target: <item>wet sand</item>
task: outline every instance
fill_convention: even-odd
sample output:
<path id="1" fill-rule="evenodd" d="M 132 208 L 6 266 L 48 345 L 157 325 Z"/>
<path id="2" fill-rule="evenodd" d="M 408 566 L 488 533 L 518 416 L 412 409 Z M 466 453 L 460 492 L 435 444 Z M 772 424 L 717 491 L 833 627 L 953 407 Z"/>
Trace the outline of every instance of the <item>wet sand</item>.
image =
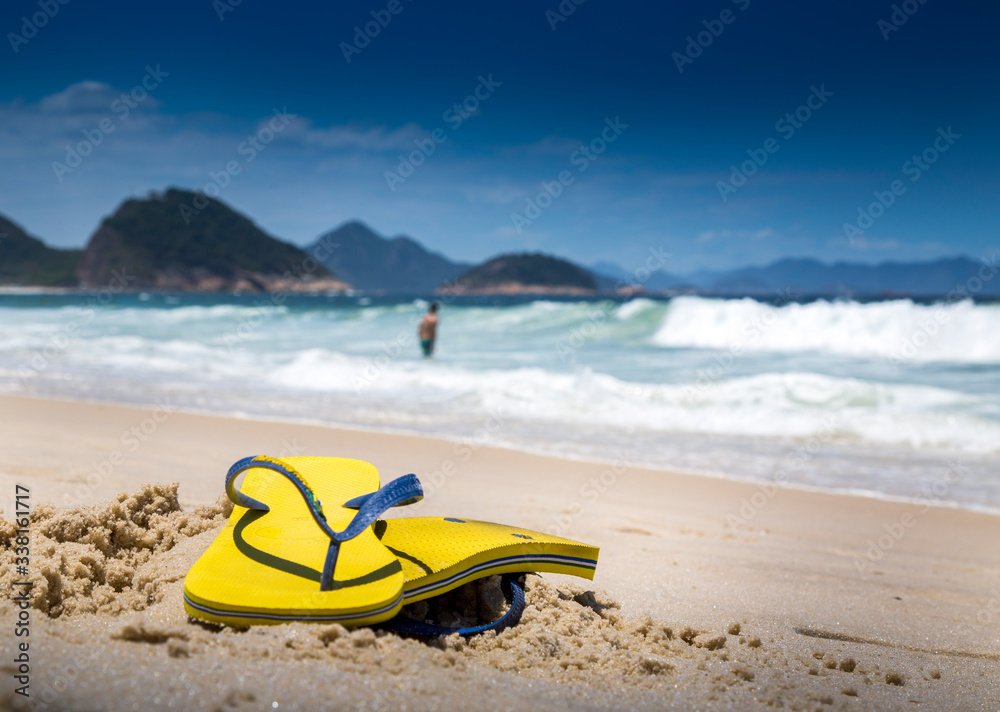
<path id="1" fill-rule="evenodd" d="M 180 413 L 158 409 L 1 397 L 0 501 L 6 520 L 0 527 L 0 588 L 13 591 L 13 517 L 15 484 L 31 487 L 31 700 L 14 695 L 16 609 L 8 598 L 0 606 L 0 704 L 15 709 L 310 709 L 953 709 L 1000 709 L 1000 518 L 986 514 L 713 479 L 614 464 L 586 463 L 525 454 L 484 444 Z M 351 456 L 376 464 L 384 481 L 413 471 L 425 482 L 426 498 L 404 514 L 462 516 L 552 531 L 602 547 L 595 582 L 559 576 L 528 577 L 528 606 L 522 624 L 497 636 L 424 642 L 336 626 L 298 624 L 221 632 L 189 621 L 180 602 L 184 574 L 226 521 L 222 479 L 231 462 L 250 454 Z"/>

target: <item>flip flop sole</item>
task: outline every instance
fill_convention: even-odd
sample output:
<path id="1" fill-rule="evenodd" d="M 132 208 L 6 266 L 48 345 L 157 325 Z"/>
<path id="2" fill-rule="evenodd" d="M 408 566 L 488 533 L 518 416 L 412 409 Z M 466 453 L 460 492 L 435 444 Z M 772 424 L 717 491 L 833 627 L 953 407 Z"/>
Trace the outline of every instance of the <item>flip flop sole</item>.
<path id="1" fill-rule="evenodd" d="M 352 626 L 375 624 L 393 617 L 402 605 L 404 576 L 399 558 L 377 539 L 371 527 L 341 545 L 332 590 L 320 591 L 320 579 L 330 540 L 317 526 L 300 492 L 289 481 L 261 467 L 247 470 L 241 492 L 268 505 L 270 511 L 264 512 L 236 506 L 222 531 L 188 573 L 184 588 L 185 609 L 191 616 L 204 620 L 238 626 L 296 621 L 337 622 Z M 380 489 L 378 472 L 370 463 L 342 458 L 300 457 L 281 460 L 294 468 L 317 496 L 328 524 L 338 532 L 350 523 L 356 512 L 340 504 Z"/>
<path id="2" fill-rule="evenodd" d="M 593 580 L 599 553 L 598 548 L 563 538 L 517 527 L 459 518 L 417 517 L 382 520 L 376 524 L 375 529 L 383 544 L 400 559 L 405 577 L 404 600 L 408 603 L 439 595 L 478 578 L 502 573 L 542 572 L 567 574 Z"/>

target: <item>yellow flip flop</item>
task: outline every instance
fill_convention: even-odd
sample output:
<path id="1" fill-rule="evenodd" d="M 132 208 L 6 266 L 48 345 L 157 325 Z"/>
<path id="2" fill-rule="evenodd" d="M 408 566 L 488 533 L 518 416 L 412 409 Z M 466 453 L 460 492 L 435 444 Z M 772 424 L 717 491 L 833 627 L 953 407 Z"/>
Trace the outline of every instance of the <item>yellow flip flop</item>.
<path id="1" fill-rule="evenodd" d="M 375 535 L 372 525 L 387 508 L 419 501 L 423 492 L 415 475 L 404 476 L 380 489 L 377 469 L 365 462 L 340 458 L 296 457 L 279 460 L 261 456 L 240 460 L 228 471 L 226 489 L 235 506 L 225 527 L 185 577 L 184 607 L 191 616 L 212 622 L 240 626 L 294 621 L 335 622 L 353 626 L 373 624 L 393 617 L 402 605 L 404 577 L 400 560 Z M 246 471 L 243 490 L 236 489 L 236 478 Z"/>
<path id="2" fill-rule="evenodd" d="M 349 626 L 374 624 L 393 618 L 402 605 L 442 594 L 475 579 L 499 573 L 511 607 L 499 621 L 474 628 L 450 629 L 395 618 L 383 626 L 401 632 L 431 635 L 499 630 L 516 623 L 525 603 L 517 574 L 529 572 L 563 573 L 593 579 L 600 549 L 563 538 L 515 527 L 446 516 L 375 520 L 390 507 L 417 501 L 423 495 L 416 477 L 410 474 L 380 489 L 377 470 L 369 463 L 339 458 L 289 458 L 282 460 L 259 457 L 243 459 L 232 467 L 226 479 L 227 493 L 236 505 L 225 528 L 191 570 L 185 581 L 185 609 L 195 618 L 240 626 L 291 621 L 337 622 Z M 247 474 L 243 492 L 235 489 L 235 478 L 246 470 Z M 329 556 L 338 570 L 334 580 Z M 329 527 L 346 528 L 339 534 Z M 256 498 L 269 502 L 273 511 Z"/>

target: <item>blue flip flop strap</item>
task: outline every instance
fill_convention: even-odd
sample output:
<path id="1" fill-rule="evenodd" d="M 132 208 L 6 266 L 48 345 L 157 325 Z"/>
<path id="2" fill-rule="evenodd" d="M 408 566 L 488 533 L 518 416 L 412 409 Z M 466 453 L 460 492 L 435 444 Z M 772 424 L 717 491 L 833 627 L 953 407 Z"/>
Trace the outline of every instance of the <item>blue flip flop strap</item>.
<path id="1" fill-rule="evenodd" d="M 330 590 L 333 584 L 335 567 L 339 552 L 339 544 L 354 538 L 370 526 L 387 510 L 397 506 L 405 506 L 421 500 L 423 496 L 422 486 L 415 474 L 409 474 L 389 482 L 365 500 L 346 529 L 332 536 L 321 578 L 320 591 Z"/>
<path id="2" fill-rule="evenodd" d="M 499 619 L 491 623 L 473 627 L 450 627 L 420 622 L 400 616 L 378 625 L 381 629 L 402 634 L 425 636 L 449 635 L 455 633 L 465 636 L 481 633 L 492 630 L 498 633 L 517 624 L 522 616 L 525 606 L 524 590 L 518 578 L 523 574 L 501 574 L 501 586 L 510 604 L 508 611 Z"/>
<path id="3" fill-rule="evenodd" d="M 321 578 L 320 591 L 331 589 L 340 544 L 354 538 L 370 526 L 388 509 L 417 502 L 423 497 L 422 487 L 416 475 L 409 474 L 392 481 L 376 492 L 353 500 L 358 506 L 358 511 L 347 527 L 341 532 L 334 531 L 327 522 L 322 512 L 322 505 L 295 470 L 274 460 L 263 459 L 256 456 L 241 459 L 232 466 L 226 476 L 226 491 L 232 503 L 251 509 L 268 512 L 269 506 L 240 492 L 235 485 L 236 478 L 246 470 L 257 467 L 269 469 L 282 475 L 294 485 L 307 503 L 307 507 L 317 524 L 331 540 Z"/>

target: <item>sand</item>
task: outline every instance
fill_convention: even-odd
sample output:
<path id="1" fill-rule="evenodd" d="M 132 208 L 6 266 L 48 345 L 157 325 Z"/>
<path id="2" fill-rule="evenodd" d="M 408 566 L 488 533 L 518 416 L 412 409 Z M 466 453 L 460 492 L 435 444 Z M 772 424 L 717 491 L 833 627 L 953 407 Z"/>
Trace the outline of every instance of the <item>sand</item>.
<path id="1" fill-rule="evenodd" d="M 457 443 L 435 439 L 104 405 L 3 397 L 0 476 L 0 589 L 15 592 L 14 485 L 31 487 L 30 637 L 14 637 L 18 610 L 6 594 L 0 607 L 0 704 L 9 709 L 140 710 L 498 709 L 997 710 L 1000 706 L 1000 518 L 979 513 L 706 478 L 615 464 L 586 463 L 520 453 L 477 442 Z M 181 604 L 183 576 L 221 527 L 229 511 L 221 489 L 226 468 L 239 457 L 258 453 L 338 455 L 374 462 L 385 480 L 413 471 L 426 483 L 427 498 L 405 514 L 463 516 L 552 531 L 602 547 L 595 582 L 553 575 L 527 577 L 528 605 L 521 624 L 498 635 L 421 641 L 339 626 L 295 624 L 242 630 L 213 628 L 189 621 Z M 496 607 L 496 580 L 486 580 L 440 607 Z M 17 643 L 30 640 L 30 699 L 14 695 Z"/>

